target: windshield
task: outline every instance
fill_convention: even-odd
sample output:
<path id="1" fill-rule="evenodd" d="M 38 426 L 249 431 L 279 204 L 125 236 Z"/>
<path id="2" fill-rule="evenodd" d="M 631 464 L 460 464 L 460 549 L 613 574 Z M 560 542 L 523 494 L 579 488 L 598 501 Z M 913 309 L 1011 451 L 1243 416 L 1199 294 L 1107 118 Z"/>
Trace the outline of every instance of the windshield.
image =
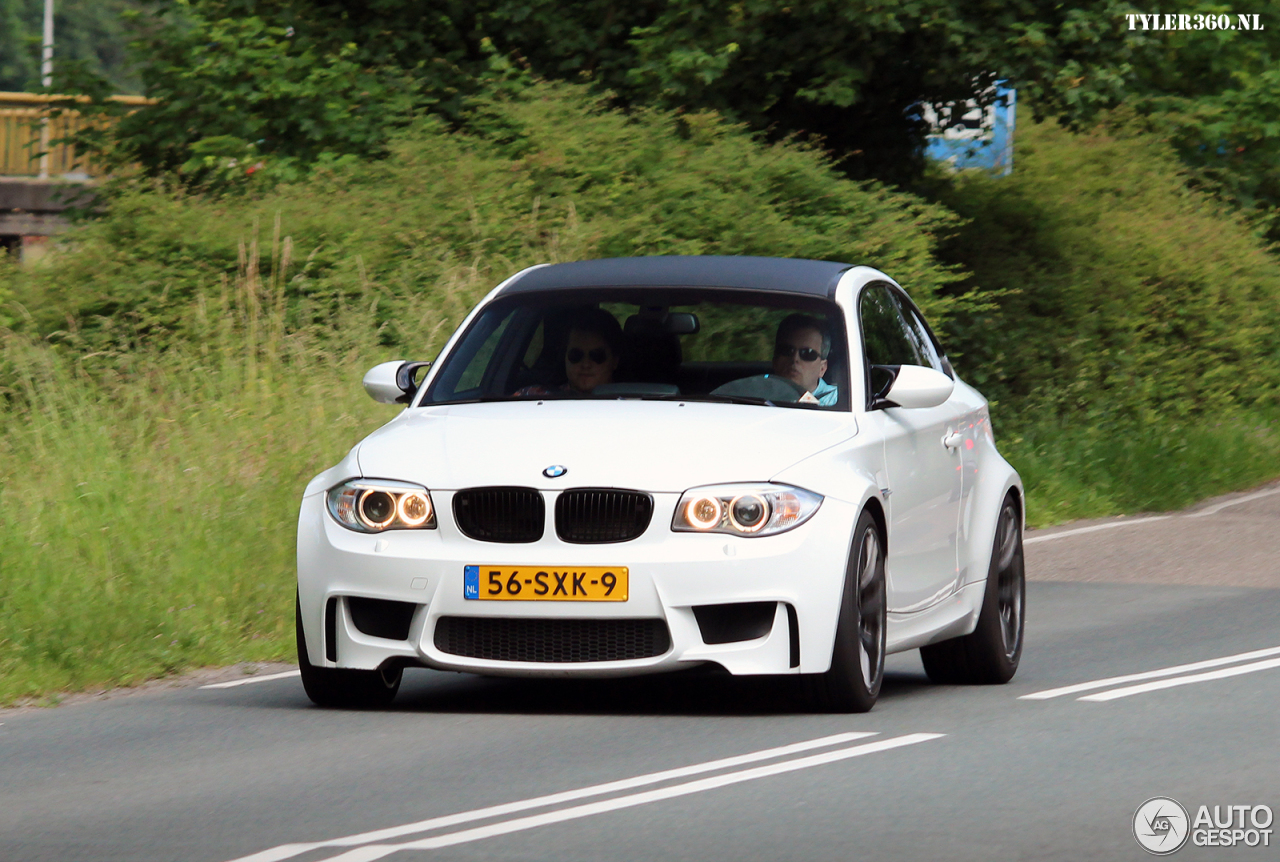
<path id="1" fill-rule="evenodd" d="M 844 329 L 839 308 L 831 301 L 788 294 L 734 290 L 645 288 L 523 293 L 498 299 L 477 316 L 439 368 L 420 405 L 479 401 L 570 398 L 702 400 L 817 409 L 849 409 Z"/>

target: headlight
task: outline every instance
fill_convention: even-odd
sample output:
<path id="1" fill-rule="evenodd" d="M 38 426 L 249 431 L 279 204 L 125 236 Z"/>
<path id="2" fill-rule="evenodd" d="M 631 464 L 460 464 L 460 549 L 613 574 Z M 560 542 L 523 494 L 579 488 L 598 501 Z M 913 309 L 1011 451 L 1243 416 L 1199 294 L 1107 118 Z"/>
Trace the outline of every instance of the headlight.
<path id="1" fill-rule="evenodd" d="M 429 491 L 420 485 L 390 480 L 352 479 L 327 491 L 328 512 L 344 527 L 360 532 L 373 533 L 394 529 L 434 529 L 437 525 Z"/>
<path id="2" fill-rule="evenodd" d="M 672 522 L 672 529 L 676 531 L 720 533 L 750 537 L 772 535 L 787 531 L 807 521 L 818 509 L 823 499 L 821 495 L 795 487 L 763 483 L 704 487 L 687 490 L 681 497 Z"/>

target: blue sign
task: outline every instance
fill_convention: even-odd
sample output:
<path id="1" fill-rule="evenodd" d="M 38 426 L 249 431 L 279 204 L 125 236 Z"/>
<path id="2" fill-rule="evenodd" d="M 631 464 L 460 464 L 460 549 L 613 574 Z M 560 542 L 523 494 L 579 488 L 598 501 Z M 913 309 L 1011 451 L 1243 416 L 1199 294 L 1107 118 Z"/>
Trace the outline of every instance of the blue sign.
<path id="1" fill-rule="evenodd" d="M 1016 115 L 1016 91 L 996 83 L 993 93 L 987 92 L 989 104 L 983 109 L 976 100 L 944 104 L 920 104 L 920 115 L 932 130 L 926 137 L 926 156 L 932 160 L 945 163 L 955 170 L 977 168 L 991 171 L 1001 176 L 1010 175 L 1013 165 L 1013 144 Z"/>
<path id="2" fill-rule="evenodd" d="M 479 600 L 479 593 L 480 579 L 478 566 L 472 565 L 464 566 L 464 599 L 473 600 Z"/>

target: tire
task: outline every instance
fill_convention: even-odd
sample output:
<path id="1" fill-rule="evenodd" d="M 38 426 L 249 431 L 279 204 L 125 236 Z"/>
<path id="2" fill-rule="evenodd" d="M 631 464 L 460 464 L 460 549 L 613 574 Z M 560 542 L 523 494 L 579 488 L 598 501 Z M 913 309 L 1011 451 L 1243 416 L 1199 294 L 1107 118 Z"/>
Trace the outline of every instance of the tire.
<path id="1" fill-rule="evenodd" d="M 983 602 L 976 628 L 971 634 L 922 647 L 920 651 L 926 673 L 932 682 L 943 684 L 1003 684 L 1012 679 L 1018 668 L 1023 646 L 1025 600 L 1025 572 L 1019 507 L 1012 493 L 1005 498 L 999 516 Z"/>
<path id="2" fill-rule="evenodd" d="M 883 682 L 886 635 L 885 557 L 883 540 L 874 517 L 865 509 L 856 525 L 845 577 L 830 670 L 821 674 L 806 675 L 804 681 L 807 696 L 814 709 L 830 712 L 867 712 L 875 705 Z"/>
<path id="3" fill-rule="evenodd" d="M 317 706 L 362 709 L 385 707 L 393 701 L 400 687 L 403 667 L 385 667 L 370 671 L 316 667 L 310 664 L 301 617 L 300 601 L 296 600 L 295 621 L 298 658 L 302 681 L 307 695 Z"/>

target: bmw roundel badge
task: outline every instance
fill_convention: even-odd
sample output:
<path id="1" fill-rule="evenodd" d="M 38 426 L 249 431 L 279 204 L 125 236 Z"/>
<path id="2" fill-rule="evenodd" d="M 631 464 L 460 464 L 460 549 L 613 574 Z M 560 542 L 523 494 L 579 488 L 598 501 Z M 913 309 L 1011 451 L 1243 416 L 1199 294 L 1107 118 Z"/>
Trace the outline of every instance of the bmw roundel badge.
<path id="1" fill-rule="evenodd" d="M 548 478 L 559 478 L 567 473 L 567 468 L 561 465 L 553 465 L 546 468 L 542 471 L 543 475 Z"/>

